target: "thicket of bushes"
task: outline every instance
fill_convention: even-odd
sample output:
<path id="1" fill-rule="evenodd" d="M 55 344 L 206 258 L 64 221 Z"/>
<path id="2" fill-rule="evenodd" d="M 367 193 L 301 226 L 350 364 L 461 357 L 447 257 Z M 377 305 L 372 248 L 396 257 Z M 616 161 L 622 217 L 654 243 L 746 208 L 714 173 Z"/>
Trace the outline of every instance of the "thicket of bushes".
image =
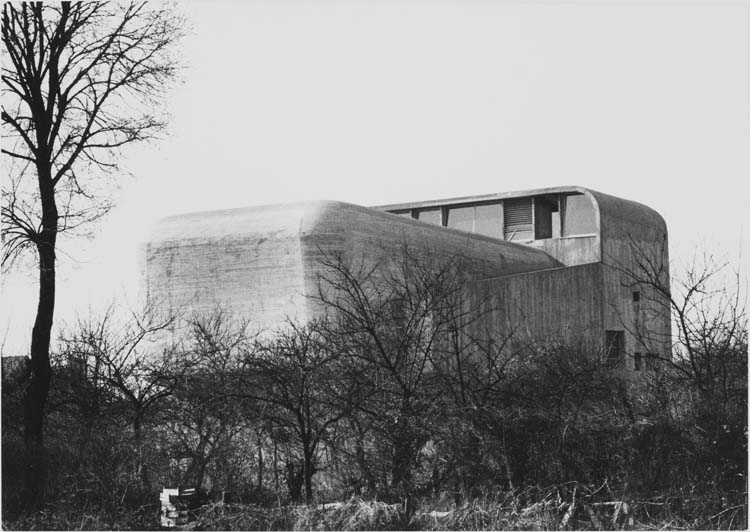
<path id="1" fill-rule="evenodd" d="M 739 306 L 699 331 L 700 342 L 682 337 L 671 359 L 653 361 L 654 369 L 630 375 L 613 369 L 598 350 L 568 341 L 525 342 L 468 335 L 473 314 L 462 302 L 460 270 L 453 265 L 426 267 L 413 257 L 380 277 L 331 261 L 330 291 L 320 289 L 319 302 L 334 311 L 329 319 L 306 325 L 292 324 L 273 335 L 255 336 L 248 325 L 220 312 L 184 319 L 147 312 L 118 321 L 112 311 L 102 318 L 82 322 L 60 337 L 46 419 L 47 506 L 43 512 L 25 516 L 22 497 L 23 453 L 21 399 L 25 379 L 6 379 L 3 385 L 3 526 L 12 529 L 146 529 L 158 527 L 158 492 L 165 486 L 189 485 L 232 492 L 231 504 L 209 506 L 195 526 L 206 529 L 315 529 L 680 528 L 742 528 L 747 527 L 747 322 Z M 318 504 L 347 501 L 327 508 Z"/>

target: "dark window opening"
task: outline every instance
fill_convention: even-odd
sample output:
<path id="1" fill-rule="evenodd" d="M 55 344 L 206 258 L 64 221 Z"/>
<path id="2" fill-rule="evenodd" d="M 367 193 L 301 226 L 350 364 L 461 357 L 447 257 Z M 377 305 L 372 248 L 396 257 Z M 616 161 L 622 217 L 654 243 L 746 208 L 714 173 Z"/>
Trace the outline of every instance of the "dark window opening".
<path id="1" fill-rule="evenodd" d="M 609 331 L 609 330 L 605 332 L 605 349 L 607 361 L 614 365 L 619 365 L 623 362 L 624 346 L 624 331 Z"/>
<path id="2" fill-rule="evenodd" d="M 518 198 L 504 201 L 504 236 L 506 240 L 514 241 L 525 240 L 532 240 L 534 237 L 532 203 L 532 198 Z"/>
<path id="3" fill-rule="evenodd" d="M 547 196 L 539 196 L 534 199 L 534 221 L 535 239 L 544 239 L 559 236 L 559 207 L 557 197 L 552 194 Z M 557 233 L 555 236 L 555 224 L 557 227 Z M 555 217 L 557 220 L 557 225 L 554 221 Z"/>
<path id="4" fill-rule="evenodd" d="M 636 291 L 632 292 L 632 298 L 633 302 L 639 302 L 640 300 L 640 292 Z"/>
<path id="5" fill-rule="evenodd" d="M 642 353 L 638 352 L 637 351 L 634 355 L 634 370 L 637 371 L 641 371 L 642 369 Z"/>

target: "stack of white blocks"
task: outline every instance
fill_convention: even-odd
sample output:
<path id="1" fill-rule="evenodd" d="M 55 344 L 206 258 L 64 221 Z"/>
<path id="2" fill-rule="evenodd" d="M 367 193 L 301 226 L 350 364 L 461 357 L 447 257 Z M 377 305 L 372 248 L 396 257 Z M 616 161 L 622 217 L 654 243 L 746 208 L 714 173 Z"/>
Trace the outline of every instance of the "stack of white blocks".
<path id="1" fill-rule="evenodd" d="M 160 494 L 161 508 L 161 527 L 174 527 L 186 524 L 188 519 L 187 510 L 179 509 L 177 505 L 170 500 L 170 495 L 175 497 L 179 495 L 179 488 L 164 488 Z"/>

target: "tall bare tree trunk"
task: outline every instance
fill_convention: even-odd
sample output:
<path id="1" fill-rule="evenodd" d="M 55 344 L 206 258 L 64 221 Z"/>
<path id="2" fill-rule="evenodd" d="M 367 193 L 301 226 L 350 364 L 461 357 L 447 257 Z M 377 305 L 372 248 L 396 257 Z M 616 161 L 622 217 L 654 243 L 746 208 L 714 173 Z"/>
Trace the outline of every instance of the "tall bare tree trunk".
<path id="1" fill-rule="evenodd" d="M 51 369 L 49 351 L 55 304 L 55 249 L 58 226 L 58 215 L 49 168 L 38 165 L 39 181 L 43 209 L 42 228 L 37 245 L 39 260 L 39 301 L 31 341 L 31 372 L 24 400 L 24 413 L 26 461 L 25 496 L 28 510 L 36 510 L 43 502 L 46 471 L 43 431 L 44 409 L 48 394 L 51 377 Z"/>
<path id="2" fill-rule="evenodd" d="M 140 103 L 150 106 L 176 71 L 176 63 L 172 55 L 173 45 L 181 35 L 182 18 L 161 7 L 150 8 L 140 3 L 113 6 L 106 2 L 3 2 L 1 33 L 5 53 L 2 73 L 3 103 L 0 119 L 13 140 L 3 144 L 2 155 L 28 162 L 14 173 L 9 202 L 4 199 L 1 210 L 3 241 L 1 262 L 11 261 L 31 243 L 36 247 L 39 263 L 39 298 L 30 347 L 30 371 L 24 398 L 24 434 L 25 452 L 24 496 L 28 510 L 37 508 L 43 502 L 45 481 L 43 413 L 51 381 L 50 340 L 55 308 L 55 256 L 58 231 L 96 220 L 109 211 L 109 200 L 100 201 L 84 189 L 76 174 L 80 160 L 105 173 L 115 170 L 119 147 L 149 138 L 165 124 L 149 112 L 141 112 L 119 102 L 124 94 L 144 96 Z M 61 196 L 69 198 L 60 220 L 55 195 L 58 183 Z M 33 189 L 34 205 L 16 199 L 16 190 L 24 196 Z M 27 183 L 36 169 L 38 190 Z"/>

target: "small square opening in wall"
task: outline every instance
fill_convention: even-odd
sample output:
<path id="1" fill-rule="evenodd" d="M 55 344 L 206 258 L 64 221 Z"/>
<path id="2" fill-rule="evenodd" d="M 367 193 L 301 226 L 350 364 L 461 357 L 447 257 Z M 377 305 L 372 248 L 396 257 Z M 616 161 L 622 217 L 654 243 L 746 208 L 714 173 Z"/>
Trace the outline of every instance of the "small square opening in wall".
<path id="1" fill-rule="evenodd" d="M 639 291 L 636 291 L 632 292 L 632 298 L 633 302 L 639 302 L 640 300 L 640 293 Z"/>

